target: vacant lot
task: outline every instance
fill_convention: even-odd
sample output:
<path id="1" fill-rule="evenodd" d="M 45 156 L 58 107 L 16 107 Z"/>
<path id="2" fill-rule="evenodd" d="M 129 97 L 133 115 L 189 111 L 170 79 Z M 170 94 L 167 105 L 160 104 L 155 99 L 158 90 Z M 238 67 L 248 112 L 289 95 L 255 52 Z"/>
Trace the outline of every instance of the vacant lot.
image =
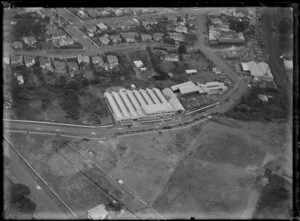
<path id="1" fill-rule="evenodd" d="M 201 218 L 239 218 L 245 215 L 252 217 L 253 213 L 244 211 L 254 211 L 255 204 L 247 202 L 251 194 L 258 191 L 257 187 L 255 183 L 258 169 L 262 168 L 266 153 L 270 155 L 277 156 L 284 154 L 286 148 L 290 141 L 289 131 L 286 124 L 247 123 L 223 118 L 218 118 L 206 124 L 199 134 L 190 150 L 190 154 L 182 160 L 162 192 L 153 205 L 156 210 L 168 218 L 188 218 L 192 217 Z"/>
<path id="2" fill-rule="evenodd" d="M 94 159 L 96 160 L 98 165 L 116 179 L 122 179 L 133 191 L 145 201 L 150 204 L 153 202 L 160 192 L 175 168 L 180 158 L 193 142 L 195 137 L 201 128 L 201 124 L 192 129 L 182 130 L 177 130 L 159 133 L 148 134 L 136 136 L 130 136 L 117 139 L 109 139 L 105 141 L 91 141 L 74 144 L 86 154 L 90 151 L 94 151 Z"/>

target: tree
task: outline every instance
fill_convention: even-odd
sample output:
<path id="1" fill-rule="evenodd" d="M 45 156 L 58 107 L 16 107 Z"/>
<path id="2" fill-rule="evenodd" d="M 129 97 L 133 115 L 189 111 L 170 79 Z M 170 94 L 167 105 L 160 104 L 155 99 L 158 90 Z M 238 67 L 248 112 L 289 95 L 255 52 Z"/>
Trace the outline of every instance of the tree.
<path id="1" fill-rule="evenodd" d="M 20 184 L 13 184 L 10 189 L 10 192 L 12 200 L 17 200 L 22 197 L 27 196 L 30 194 L 30 190 L 28 186 L 18 183 Z"/>
<path id="2" fill-rule="evenodd" d="M 178 48 L 178 53 L 181 54 L 185 54 L 186 52 L 186 46 L 184 44 L 180 44 L 180 46 Z"/>

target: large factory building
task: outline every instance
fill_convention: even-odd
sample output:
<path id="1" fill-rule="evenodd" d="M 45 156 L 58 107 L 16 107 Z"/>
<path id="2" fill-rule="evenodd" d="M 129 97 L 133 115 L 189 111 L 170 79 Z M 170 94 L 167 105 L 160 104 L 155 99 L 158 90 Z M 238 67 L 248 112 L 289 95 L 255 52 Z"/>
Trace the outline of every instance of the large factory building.
<path id="1" fill-rule="evenodd" d="M 149 120 L 156 119 L 165 118 L 173 116 L 177 113 L 184 111 L 183 107 L 177 98 L 177 97 L 165 95 L 159 89 L 155 88 L 151 89 L 147 88 L 146 90 L 142 89 L 137 90 L 133 90 L 121 89 L 117 92 L 110 92 L 112 93 L 105 92 L 104 95 L 109 106 L 111 112 L 116 122 L 125 122 L 135 120 Z"/>

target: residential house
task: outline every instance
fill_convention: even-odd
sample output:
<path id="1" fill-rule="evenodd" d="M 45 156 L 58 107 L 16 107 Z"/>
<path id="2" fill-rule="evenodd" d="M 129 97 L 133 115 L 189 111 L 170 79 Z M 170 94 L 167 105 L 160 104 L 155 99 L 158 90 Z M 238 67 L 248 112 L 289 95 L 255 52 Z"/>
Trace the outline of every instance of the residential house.
<path id="1" fill-rule="evenodd" d="M 30 56 L 24 56 L 24 62 L 27 67 L 29 67 L 35 64 L 35 58 Z"/>
<path id="2" fill-rule="evenodd" d="M 142 24 L 144 28 L 149 29 L 150 29 L 151 26 L 157 24 L 157 21 L 155 20 L 145 20 L 147 21 L 142 21 Z"/>
<path id="3" fill-rule="evenodd" d="M 22 49 L 23 45 L 22 42 L 17 41 L 13 43 L 13 48 L 16 49 Z"/>
<path id="4" fill-rule="evenodd" d="M 54 60 L 54 63 L 55 71 L 60 74 L 65 74 L 66 72 L 66 67 L 64 62 L 58 60 Z"/>
<path id="5" fill-rule="evenodd" d="M 109 63 L 109 68 L 112 69 L 116 66 L 118 65 L 118 58 L 116 56 L 112 55 L 108 55 L 107 57 L 108 65 Z"/>
<path id="6" fill-rule="evenodd" d="M 185 35 L 188 31 L 186 27 L 187 26 L 182 25 L 178 25 L 175 29 L 175 31 L 181 33 L 185 33 Z"/>
<path id="7" fill-rule="evenodd" d="M 174 39 L 176 41 L 184 41 L 184 35 L 182 33 L 170 32 L 169 34 L 170 38 Z"/>
<path id="8" fill-rule="evenodd" d="M 4 50 L 3 57 L 3 63 L 7 65 L 11 64 L 10 63 L 10 58 L 9 54 L 5 53 L 5 52 Z"/>
<path id="9" fill-rule="evenodd" d="M 153 36 L 154 41 L 158 42 L 161 41 L 162 41 L 164 34 L 162 33 L 154 33 Z"/>
<path id="10" fill-rule="evenodd" d="M 111 35 L 110 37 L 111 41 L 115 44 L 117 44 L 121 42 L 122 42 L 122 40 L 120 36 L 121 35 Z"/>
<path id="11" fill-rule="evenodd" d="M 179 60 L 179 55 L 177 54 L 169 54 L 164 56 L 164 60 L 167 61 L 178 62 Z"/>
<path id="12" fill-rule="evenodd" d="M 188 75 L 192 75 L 197 73 L 197 70 L 195 69 L 189 69 L 185 70 L 185 73 Z"/>
<path id="13" fill-rule="evenodd" d="M 219 26 L 222 26 L 222 20 L 219 18 L 212 18 L 210 19 L 211 23 L 211 24 Z"/>
<path id="14" fill-rule="evenodd" d="M 105 35 L 99 38 L 99 42 L 104 45 L 108 45 L 110 42 L 109 35 L 105 34 Z"/>
<path id="15" fill-rule="evenodd" d="M 110 14 L 111 13 L 106 10 L 103 10 L 99 12 L 99 15 L 105 17 L 105 16 L 109 16 Z"/>
<path id="16" fill-rule="evenodd" d="M 34 47 L 37 42 L 35 38 L 36 37 L 31 36 L 29 37 L 23 37 L 23 41 L 28 45 L 32 47 Z"/>
<path id="17" fill-rule="evenodd" d="M 122 38 L 124 38 L 127 43 L 133 42 L 137 41 L 135 39 L 139 34 L 135 32 L 123 32 L 125 33 L 121 33 Z"/>
<path id="18" fill-rule="evenodd" d="M 63 46 L 71 45 L 75 43 L 74 39 L 73 39 L 69 37 L 65 38 L 58 39 L 57 44 L 58 42 L 58 46 L 62 47 Z"/>
<path id="19" fill-rule="evenodd" d="M 77 63 L 73 61 L 70 61 L 66 64 L 68 65 L 68 69 L 72 78 L 74 75 L 74 73 L 78 73 L 79 69 L 78 64 Z"/>
<path id="20" fill-rule="evenodd" d="M 22 75 L 23 74 L 17 73 L 14 74 L 14 75 L 17 79 L 18 85 L 21 86 L 24 84 L 24 79 Z"/>
<path id="21" fill-rule="evenodd" d="M 141 34 L 141 38 L 143 42 L 150 41 L 152 41 L 152 36 L 149 34 Z"/>
<path id="22" fill-rule="evenodd" d="M 87 16 L 87 15 L 83 9 L 79 10 L 78 9 L 77 15 L 81 17 L 82 18 L 86 18 Z"/>
<path id="23" fill-rule="evenodd" d="M 100 23 L 96 25 L 98 26 L 97 27 L 102 31 L 109 29 L 108 28 L 104 23 Z"/>
<path id="24" fill-rule="evenodd" d="M 92 25 L 88 25 L 86 28 L 86 29 L 88 33 L 89 38 L 90 37 L 94 37 L 94 32 L 96 32 L 97 28 L 96 26 Z"/>
<path id="25" fill-rule="evenodd" d="M 98 56 L 93 56 L 91 59 L 93 64 L 95 64 L 95 65 L 100 63 L 100 59 L 102 59 L 102 63 L 103 61 L 102 57 Z"/>
<path id="26" fill-rule="evenodd" d="M 45 58 L 47 57 L 43 58 L 45 57 L 40 57 L 39 59 L 40 67 L 44 69 L 49 69 L 47 70 L 53 71 L 53 68 L 51 64 L 50 58 Z"/>
<path id="27" fill-rule="evenodd" d="M 134 60 L 133 62 L 136 67 L 138 68 L 142 68 L 143 66 L 143 62 L 140 60 Z"/>
<path id="28" fill-rule="evenodd" d="M 10 57 L 11 63 L 12 65 L 17 66 L 22 66 L 23 64 L 23 56 L 21 55 L 11 55 Z"/>
<path id="29" fill-rule="evenodd" d="M 60 29 L 56 29 L 54 33 L 52 35 L 52 40 L 56 40 L 64 38 L 68 37 L 67 36 L 66 32 L 64 32 L 64 31 Z"/>
<path id="30" fill-rule="evenodd" d="M 89 62 L 89 56 L 84 56 L 80 54 L 81 55 L 78 55 L 77 59 L 78 57 L 78 62 L 79 64 L 84 63 L 88 64 Z"/>

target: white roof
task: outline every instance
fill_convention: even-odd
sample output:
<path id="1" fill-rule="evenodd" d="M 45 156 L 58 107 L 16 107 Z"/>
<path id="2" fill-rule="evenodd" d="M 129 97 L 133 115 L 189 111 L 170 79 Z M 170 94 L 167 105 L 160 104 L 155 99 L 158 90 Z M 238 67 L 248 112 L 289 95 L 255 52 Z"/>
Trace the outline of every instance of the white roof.
<path id="1" fill-rule="evenodd" d="M 132 91 L 128 90 L 125 91 L 125 92 L 128 96 L 136 111 L 140 116 L 144 115 L 142 112 L 141 107 L 137 100 Z"/>
<path id="2" fill-rule="evenodd" d="M 131 115 L 135 118 L 137 118 L 137 114 L 134 108 L 126 95 L 125 92 L 120 90 L 119 92 L 119 96 L 120 95 L 122 99 L 129 111 Z"/>
<path id="3" fill-rule="evenodd" d="M 169 103 L 173 106 L 174 110 L 178 111 L 180 110 L 184 111 L 185 110 L 184 108 L 176 96 L 173 96 L 169 101 Z"/>
<path id="4" fill-rule="evenodd" d="M 116 102 L 118 105 L 122 113 L 126 118 L 130 118 L 130 116 L 121 98 L 119 94 L 115 92 L 112 92 L 113 97 L 115 98 Z"/>
<path id="5" fill-rule="evenodd" d="M 157 96 L 151 89 L 147 88 L 146 90 L 148 94 L 149 94 L 151 98 L 154 102 L 156 104 L 160 103 L 160 101 L 157 97 Z"/>
<path id="6" fill-rule="evenodd" d="M 166 99 L 159 89 L 155 88 L 151 89 L 154 91 L 162 103 L 167 103 L 167 100 Z"/>
<path id="7" fill-rule="evenodd" d="M 172 91 L 177 90 L 181 87 L 185 87 L 190 86 L 191 87 L 196 85 L 191 81 L 187 81 L 189 82 L 186 82 L 179 84 L 171 86 L 171 89 L 174 90 Z"/>
<path id="8" fill-rule="evenodd" d="M 253 61 L 247 63 L 251 74 L 252 76 L 257 77 L 264 76 L 273 77 L 271 73 L 270 69 L 267 63 L 263 62 L 257 63 Z"/>
<path id="9" fill-rule="evenodd" d="M 188 74 L 193 73 L 197 73 L 197 70 L 195 69 L 189 69 L 184 71 Z"/>
<path id="10" fill-rule="evenodd" d="M 248 63 L 241 63 L 243 71 L 249 71 Z"/>
<path id="11" fill-rule="evenodd" d="M 199 93 L 199 87 L 195 85 L 190 85 L 192 86 L 188 86 L 180 87 L 179 90 L 181 94 L 185 94 L 194 92 L 198 91 Z"/>
<path id="12" fill-rule="evenodd" d="M 137 90 L 133 90 L 133 92 L 138 101 L 140 105 L 140 106 L 144 107 L 148 105 L 147 104 L 143 97 L 141 95 Z"/>
<path id="13" fill-rule="evenodd" d="M 116 121 L 119 121 L 123 119 L 123 117 L 120 110 L 119 109 L 118 105 L 116 103 L 113 98 L 111 94 L 107 92 L 105 92 L 104 95 L 104 97 L 106 97 L 108 101 L 112 111 L 113 111 L 114 117 Z"/>
<path id="14" fill-rule="evenodd" d="M 132 62 L 136 65 L 135 66 L 139 68 L 143 66 L 143 62 L 140 60 L 136 60 Z"/>
<path id="15" fill-rule="evenodd" d="M 165 96 L 165 97 L 169 99 L 175 96 L 176 96 L 173 91 L 169 88 L 166 88 L 162 90 L 162 92 Z"/>
<path id="16" fill-rule="evenodd" d="M 159 104 L 148 105 L 144 107 L 143 108 L 147 115 L 148 114 L 153 114 L 163 112 L 175 111 L 174 110 L 171 105 L 172 104 L 166 103 L 161 103 Z"/>
<path id="17" fill-rule="evenodd" d="M 88 216 L 92 219 L 96 220 L 100 219 L 104 219 L 105 217 L 108 213 L 109 212 L 105 209 L 105 205 L 103 204 L 101 204 L 88 211 Z"/>
<path id="18" fill-rule="evenodd" d="M 150 97 L 145 90 L 141 89 L 139 90 L 143 97 L 146 101 L 148 105 L 151 105 L 155 103 L 151 100 L 151 98 Z"/>

